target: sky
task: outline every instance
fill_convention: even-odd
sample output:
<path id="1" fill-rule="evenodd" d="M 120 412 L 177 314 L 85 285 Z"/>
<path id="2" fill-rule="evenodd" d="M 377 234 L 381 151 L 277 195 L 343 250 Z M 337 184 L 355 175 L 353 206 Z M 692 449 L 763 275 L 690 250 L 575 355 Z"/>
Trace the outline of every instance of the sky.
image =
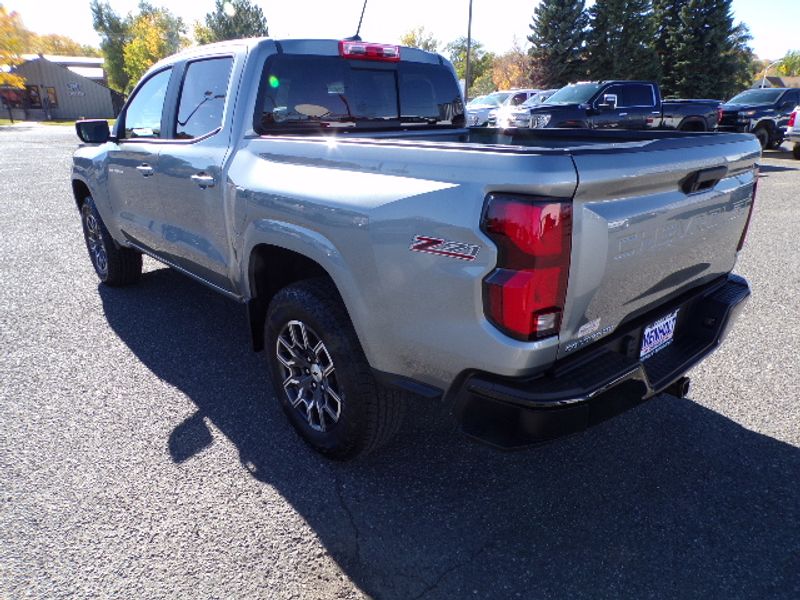
<path id="1" fill-rule="evenodd" d="M 367 41 L 390 43 L 399 41 L 400 36 L 411 28 L 422 25 L 444 44 L 467 33 L 468 0 L 369 0 L 360 36 Z M 296 0 L 276 2 L 269 0 L 255 0 L 265 13 L 272 38 L 343 38 L 355 33 L 363 0 Z M 791 49 L 800 49 L 800 34 L 797 29 L 800 7 L 799 0 L 733 0 L 735 20 L 747 22 L 753 36 L 751 44 L 759 58 L 778 59 Z M 500 53 L 510 49 L 515 38 L 525 47 L 529 24 L 538 0 L 473 0 L 473 38 L 481 42 L 490 51 Z M 69 36 L 84 44 L 99 45 L 99 39 L 93 29 L 88 0 L 60 0 L 44 2 L 33 0 L 0 0 L 8 9 L 19 12 L 26 26 L 37 33 L 56 33 Z M 151 0 L 152 4 L 165 6 L 184 19 L 189 27 L 213 8 L 214 0 Z M 121 15 L 135 10 L 139 0 L 110 0 L 111 6 Z"/>

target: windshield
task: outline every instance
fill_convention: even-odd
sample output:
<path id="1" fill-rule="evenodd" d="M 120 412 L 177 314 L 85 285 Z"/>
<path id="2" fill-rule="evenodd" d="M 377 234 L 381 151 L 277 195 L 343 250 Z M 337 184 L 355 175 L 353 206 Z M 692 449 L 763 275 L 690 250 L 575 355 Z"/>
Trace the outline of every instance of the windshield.
<path id="1" fill-rule="evenodd" d="M 599 83 L 583 83 L 581 84 L 573 84 L 565 86 L 556 92 L 547 100 L 547 104 L 567 105 L 568 104 L 579 104 L 588 102 L 591 98 L 603 85 Z"/>
<path id="2" fill-rule="evenodd" d="M 727 102 L 730 104 L 740 104 L 763 103 L 775 103 L 783 92 L 783 90 L 767 89 L 752 89 L 743 92 L 737 95 Z"/>
<path id="3" fill-rule="evenodd" d="M 388 63 L 347 59 L 339 57 L 283 54 L 270 58 L 265 65 L 261 82 L 259 107 L 256 112 L 254 126 L 259 133 L 289 129 L 352 128 L 390 128 L 402 125 L 433 125 L 464 126 L 464 109 L 457 83 L 451 72 L 442 65 L 406 62 Z"/>
<path id="4" fill-rule="evenodd" d="M 512 92 L 495 92 L 484 97 L 481 104 L 495 106 L 499 106 L 506 100 L 511 96 Z"/>
<path id="5" fill-rule="evenodd" d="M 467 103 L 468 108 L 470 106 L 478 105 L 483 103 L 486 97 L 487 96 L 479 96 L 475 98 L 474 98 Z"/>
<path id="6" fill-rule="evenodd" d="M 535 94 L 522 104 L 521 107 L 528 108 L 538 104 L 544 103 L 548 98 L 552 96 L 553 92 L 541 92 Z"/>

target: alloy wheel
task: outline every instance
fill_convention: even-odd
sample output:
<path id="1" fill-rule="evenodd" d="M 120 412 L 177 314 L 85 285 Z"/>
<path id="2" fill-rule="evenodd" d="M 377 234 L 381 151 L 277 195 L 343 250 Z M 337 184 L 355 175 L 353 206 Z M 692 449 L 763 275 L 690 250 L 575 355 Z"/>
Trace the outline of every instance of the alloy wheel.
<path id="1" fill-rule="evenodd" d="M 338 423 L 343 405 L 343 396 L 338 384 L 334 363 L 325 345 L 313 329 L 300 320 L 291 320 L 284 327 L 278 337 L 275 350 L 283 379 L 282 387 L 291 406 L 300 413 L 312 430 L 319 432 L 325 432 Z"/>

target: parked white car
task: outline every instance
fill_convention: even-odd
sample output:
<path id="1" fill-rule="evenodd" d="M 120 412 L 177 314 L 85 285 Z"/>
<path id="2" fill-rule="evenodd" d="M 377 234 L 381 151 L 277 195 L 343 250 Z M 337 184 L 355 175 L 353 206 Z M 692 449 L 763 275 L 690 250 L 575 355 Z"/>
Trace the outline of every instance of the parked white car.
<path id="1" fill-rule="evenodd" d="M 793 143 L 793 150 L 792 150 L 794 158 L 800 160 L 800 106 L 796 106 L 791 114 L 784 133 L 784 140 L 788 141 Z"/>
<path id="2" fill-rule="evenodd" d="M 497 126 L 503 128 L 528 128 L 531 124 L 531 116 L 530 109 L 542 104 L 546 102 L 548 98 L 558 91 L 558 87 L 557 89 L 542 90 L 532 96 L 525 102 L 521 105 L 512 108 L 497 120 Z"/>
<path id="3" fill-rule="evenodd" d="M 490 113 L 494 110 L 506 106 L 516 107 L 523 103 L 539 90 L 529 89 L 531 90 L 516 90 L 500 91 L 490 94 L 484 98 L 480 104 L 468 105 L 466 112 L 466 121 L 468 126 L 473 127 L 480 127 L 489 124 Z"/>

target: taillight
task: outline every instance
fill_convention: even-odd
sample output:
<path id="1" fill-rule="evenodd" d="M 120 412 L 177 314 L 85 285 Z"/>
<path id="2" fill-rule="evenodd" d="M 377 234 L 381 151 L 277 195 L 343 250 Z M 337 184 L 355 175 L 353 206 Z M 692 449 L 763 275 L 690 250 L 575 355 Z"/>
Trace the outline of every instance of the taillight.
<path id="1" fill-rule="evenodd" d="M 564 306 L 570 262 L 572 223 L 572 207 L 570 203 L 546 199 L 530 199 L 515 196 L 491 195 L 487 200 L 481 228 L 498 246 L 498 258 L 496 268 L 483 280 L 484 308 L 487 318 L 504 333 L 519 340 L 533 340 L 557 334 L 560 328 Z"/>
<path id="2" fill-rule="evenodd" d="M 371 43 L 356 41 L 339 41 L 339 53 L 343 58 L 391 62 L 400 62 L 400 47 L 396 45 L 391 45 Z"/>
<path id="3" fill-rule="evenodd" d="M 756 169 L 753 184 L 751 205 L 750 205 L 748 214 L 737 248 L 737 252 L 742 250 L 746 239 L 754 208 L 759 174 L 758 169 Z"/>
<path id="4" fill-rule="evenodd" d="M 793 128 L 795 125 L 796 120 L 797 116 L 797 111 L 793 111 L 790 116 L 788 123 L 788 128 Z"/>
<path id="5" fill-rule="evenodd" d="M 717 110 L 717 123 L 720 124 L 722 123 L 724 112 L 723 110 L 720 106 Z"/>

